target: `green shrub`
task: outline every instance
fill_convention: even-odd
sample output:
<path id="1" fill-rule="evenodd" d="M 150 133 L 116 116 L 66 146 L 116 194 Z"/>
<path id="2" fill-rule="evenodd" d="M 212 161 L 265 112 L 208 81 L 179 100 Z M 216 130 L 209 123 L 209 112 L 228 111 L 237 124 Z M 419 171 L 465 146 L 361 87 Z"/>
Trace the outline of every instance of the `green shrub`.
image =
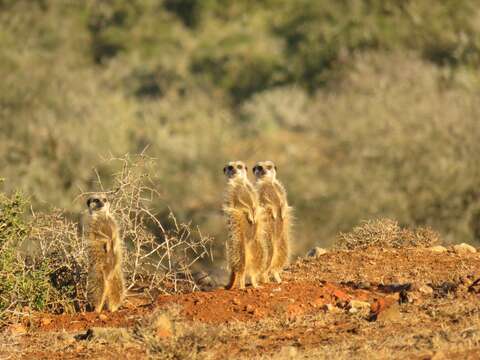
<path id="1" fill-rule="evenodd" d="M 35 261 L 21 253 L 21 248 L 31 231 L 31 226 L 25 218 L 25 212 L 28 205 L 27 201 L 19 192 L 10 197 L 0 192 L 0 317 L 2 321 L 19 311 L 44 310 L 51 299 L 51 289 L 48 276 L 51 270 L 47 259 Z"/>

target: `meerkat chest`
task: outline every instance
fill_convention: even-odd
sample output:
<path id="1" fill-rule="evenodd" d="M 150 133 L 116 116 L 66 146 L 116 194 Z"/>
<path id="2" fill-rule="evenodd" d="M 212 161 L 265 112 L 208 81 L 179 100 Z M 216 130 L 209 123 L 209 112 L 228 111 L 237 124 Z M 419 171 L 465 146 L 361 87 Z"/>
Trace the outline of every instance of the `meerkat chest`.
<path id="1" fill-rule="evenodd" d="M 237 185 L 233 190 L 231 198 L 231 202 L 233 207 L 242 207 L 253 208 L 257 206 L 256 201 L 257 203 L 256 195 L 253 188 L 243 185 Z"/>

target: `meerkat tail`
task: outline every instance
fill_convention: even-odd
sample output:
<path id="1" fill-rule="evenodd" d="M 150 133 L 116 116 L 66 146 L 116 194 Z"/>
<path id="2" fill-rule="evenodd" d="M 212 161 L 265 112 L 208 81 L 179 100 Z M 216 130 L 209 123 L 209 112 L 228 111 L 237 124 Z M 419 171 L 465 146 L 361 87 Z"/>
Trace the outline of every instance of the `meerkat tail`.
<path id="1" fill-rule="evenodd" d="M 272 261 L 271 268 L 271 272 L 276 282 L 280 284 L 281 279 L 279 274 L 288 263 L 290 255 L 290 233 L 289 210 L 285 213 L 289 215 L 285 217 L 283 222 L 277 227 L 276 232 L 276 238 L 274 248 L 274 255 Z"/>
<path id="2" fill-rule="evenodd" d="M 238 274 L 239 273 L 231 271 L 229 281 L 225 288 L 228 290 L 230 290 L 236 287 L 238 283 L 239 277 L 238 279 Z"/>
<path id="3" fill-rule="evenodd" d="M 99 313 L 102 311 L 104 306 L 107 299 L 107 296 L 109 292 L 109 284 L 106 276 L 103 272 L 102 277 L 101 284 L 103 284 L 102 289 L 100 296 L 95 299 L 94 307 L 96 312 Z"/>

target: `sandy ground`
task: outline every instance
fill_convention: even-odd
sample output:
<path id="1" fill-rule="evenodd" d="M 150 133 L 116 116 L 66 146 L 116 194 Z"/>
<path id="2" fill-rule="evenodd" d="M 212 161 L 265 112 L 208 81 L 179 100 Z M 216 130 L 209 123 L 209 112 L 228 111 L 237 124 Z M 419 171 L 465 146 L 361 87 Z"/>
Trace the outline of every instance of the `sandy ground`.
<path id="1" fill-rule="evenodd" d="M 75 359 L 79 358 L 120 359 L 166 358 L 177 359 L 273 358 L 277 359 L 304 358 L 334 358 L 343 359 L 350 358 L 480 359 L 480 285 L 475 282 L 480 276 L 480 253 L 457 254 L 451 249 L 441 254 L 420 248 L 392 249 L 371 248 L 366 250 L 346 251 L 333 251 L 315 258 L 298 259 L 283 273 L 283 284 L 267 284 L 258 289 L 252 289 L 227 291 L 223 289 L 171 296 L 160 296 L 153 302 L 139 296 L 130 296 L 124 308 L 115 313 L 62 315 L 35 313 L 19 324 L 12 324 L 2 329 L 2 339 L 0 345 L 0 359 Z"/>

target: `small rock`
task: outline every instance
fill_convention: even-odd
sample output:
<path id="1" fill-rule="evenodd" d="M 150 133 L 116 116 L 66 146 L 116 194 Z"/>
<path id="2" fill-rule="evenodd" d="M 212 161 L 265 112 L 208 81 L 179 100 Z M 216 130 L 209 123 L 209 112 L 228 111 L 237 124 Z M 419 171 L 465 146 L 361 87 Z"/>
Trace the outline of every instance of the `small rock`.
<path id="1" fill-rule="evenodd" d="M 434 285 L 434 297 L 438 298 L 445 297 L 458 291 L 458 284 L 449 281 L 445 281 L 445 282 Z"/>
<path id="2" fill-rule="evenodd" d="M 371 288 L 371 286 L 370 282 L 364 281 L 360 282 L 356 285 L 357 289 L 362 289 L 366 290 Z"/>
<path id="3" fill-rule="evenodd" d="M 327 253 L 327 250 L 323 248 L 317 247 L 313 248 L 307 253 L 308 258 L 309 257 L 312 257 L 317 258 Z"/>
<path id="4" fill-rule="evenodd" d="M 240 305 L 241 302 L 240 301 L 238 298 L 233 298 L 232 301 L 233 304 L 236 305 Z"/>
<path id="5" fill-rule="evenodd" d="M 201 290 L 205 291 L 210 290 L 218 286 L 216 282 L 209 274 L 204 271 L 199 271 L 192 274 L 192 275 L 196 284 L 199 286 Z"/>
<path id="6" fill-rule="evenodd" d="M 100 320 L 105 321 L 109 318 L 104 314 L 100 314 L 99 317 Z"/>
<path id="7" fill-rule="evenodd" d="M 8 331 L 13 335 L 21 335 L 27 333 L 27 329 L 21 324 L 13 324 L 8 327 Z"/>
<path id="8" fill-rule="evenodd" d="M 441 253 L 445 253 L 449 250 L 443 246 L 439 245 L 435 246 L 433 246 L 429 248 L 428 248 L 431 252 L 439 254 Z"/>
<path id="9" fill-rule="evenodd" d="M 471 253 L 476 253 L 477 251 L 474 247 L 470 245 L 465 243 L 461 243 L 461 244 L 454 245 L 453 250 L 454 248 L 455 253 L 460 254 L 458 255 L 463 255 Z"/>
<path id="10" fill-rule="evenodd" d="M 363 315 L 367 315 L 370 311 L 371 306 L 370 303 L 362 301 L 356 300 L 351 300 L 348 305 L 348 309 L 349 313 L 354 314 L 359 313 Z"/>
<path id="11" fill-rule="evenodd" d="M 417 290 L 421 293 L 426 295 L 430 295 L 433 294 L 433 288 L 427 285 L 423 285 Z"/>

